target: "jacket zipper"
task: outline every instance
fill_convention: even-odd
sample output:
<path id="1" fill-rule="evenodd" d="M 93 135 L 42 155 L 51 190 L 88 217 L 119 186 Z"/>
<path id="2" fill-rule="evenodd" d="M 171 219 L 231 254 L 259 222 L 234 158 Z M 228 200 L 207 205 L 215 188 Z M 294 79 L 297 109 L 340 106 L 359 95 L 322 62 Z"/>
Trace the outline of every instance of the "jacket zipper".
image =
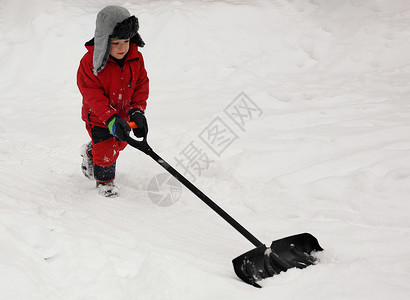
<path id="1" fill-rule="evenodd" d="M 128 66 L 129 64 L 130 74 L 130 79 L 128 87 L 131 88 L 132 88 L 132 83 L 133 77 L 132 72 L 131 65 L 129 62 Z"/>
<path id="2" fill-rule="evenodd" d="M 130 76 L 130 80 L 128 86 L 130 88 L 132 88 L 132 82 L 133 78 L 131 65 L 129 62 L 128 66 L 129 64 Z M 135 58 L 128 60 L 124 62 L 124 65 L 128 62 L 134 61 L 135 59 L 135 61 L 139 59 L 140 58 Z M 123 71 L 123 67 L 125 66 L 120 66 L 115 62 L 106 61 L 112 63 L 113 63 L 119 66 L 122 74 Z"/>
<path id="3" fill-rule="evenodd" d="M 128 86 L 130 88 L 132 88 L 133 73 L 132 72 L 131 64 L 130 62 L 135 60 L 136 61 L 140 58 L 134 58 L 132 59 L 131 59 L 125 62 L 124 65 L 128 62 L 128 64 L 130 72 L 130 80 Z"/>

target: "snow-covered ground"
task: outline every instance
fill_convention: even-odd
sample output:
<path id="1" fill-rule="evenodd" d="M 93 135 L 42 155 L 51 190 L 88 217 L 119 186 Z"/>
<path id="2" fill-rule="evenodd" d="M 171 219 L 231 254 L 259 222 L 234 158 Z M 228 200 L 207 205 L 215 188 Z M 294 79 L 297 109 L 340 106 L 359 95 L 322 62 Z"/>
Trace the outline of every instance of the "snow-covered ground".
<path id="1" fill-rule="evenodd" d="M 318 0 L 194 1 L 0 0 L 0 179 L 0 299 L 388 299 L 410 299 L 410 2 L 406 0 Z M 92 37 L 97 12 L 108 4 L 123 5 L 139 18 L 141 34 L 147 45 L 142 50 L 151 82 L 151 91 L 147 113 L 150 128 L 149 141 L 154 150 L 182 173 L 195 176 L 195 184 L 261 240 L 269 244 L 272 240 L 303 232 L 311 232 L 326 250 L 317 254 L 321 263 L 303 270 L 292 270 L 261 282 L 263 289 L 256 289 L 240 281 L 233 272 L 230 260 L 254 247 L 186 189 L 172 189 L 176 204 L 164 207 L 153 203 L 149 194 L 152 178 L 165 171 L 151 159 L 129 146 L 119 157 L 116 180 L 121 190 L 121 197 L 112 199 L 98 196 L 93 182 L 85 179 L 80 170 L 79 147 L 89 139 L 80 118 L 81 98 L 75 82 L 78 64 L 85 51 L 83 44 Z M 219 143 L 211 133 L 214 128 L 227 130 Z M 232 113 L 236 107 L 243 119 Z M 195 159 L 187 169 L 188 158 Z"/>

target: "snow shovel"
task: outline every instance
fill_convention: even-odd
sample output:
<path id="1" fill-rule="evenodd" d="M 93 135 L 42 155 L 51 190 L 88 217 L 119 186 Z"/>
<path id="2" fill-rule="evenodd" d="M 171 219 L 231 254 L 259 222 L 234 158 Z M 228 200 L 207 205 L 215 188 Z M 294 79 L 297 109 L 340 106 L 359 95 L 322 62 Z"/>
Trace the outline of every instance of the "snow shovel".
<path id="1" fill-rule="evenodd" d="M 287 237 L 273 241 L 269 248 L 267 247 L 227 213 L 208 197 L 152 150 L 152 148 L 148 145 L 146 137 L 136 140 L 127 135 L 126 140 L 128 144 L 148 155 L 197 196 L 254 245 L 256 248 L 239 256 L 233 260 L 234 271 L 240 279 L 249 284 L 259 288 L 262 287 L 256 282 L 265 278 L 270 277 L 292 268 L 297 268 L 302 269 L 308 266 L 316 263 L 317 259 L 312 254 L 312 252 L 323 250 L 314 236 L 308 233 L 304 233 Z M 129 124 L 131 128 L 137 128 L 135 123 L 131 122 Z"/>

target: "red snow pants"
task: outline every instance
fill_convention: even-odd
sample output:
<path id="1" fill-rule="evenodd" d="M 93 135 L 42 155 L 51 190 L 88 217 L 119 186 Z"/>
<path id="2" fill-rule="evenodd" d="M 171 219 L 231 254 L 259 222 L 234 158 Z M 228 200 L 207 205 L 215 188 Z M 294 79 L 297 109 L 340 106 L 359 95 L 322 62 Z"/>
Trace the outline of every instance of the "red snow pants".
<path id="1" fill-rule="evenodd" d="M 120 152 L 127 146 L 127 142 L 120 141 L 111 135 L 108 128 L 99 127 L 86 123 L 86 128 L 91 138 L 92 142 L 92 148 L 91 153 L 88 153 L 91 158 L 92 158 L 94 166 L 94 176 L 97 181 L 102 182 L 109 182 L 115 180 L 115 164 Z"/>

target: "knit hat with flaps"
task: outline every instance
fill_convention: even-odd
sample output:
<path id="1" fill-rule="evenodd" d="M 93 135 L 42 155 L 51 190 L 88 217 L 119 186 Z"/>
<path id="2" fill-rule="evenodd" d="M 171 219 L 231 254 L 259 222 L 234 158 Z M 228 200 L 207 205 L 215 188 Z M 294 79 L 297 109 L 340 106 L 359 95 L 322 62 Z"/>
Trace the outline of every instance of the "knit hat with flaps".
<path id="1" fill-rule="evenodd" d="M 132 38 L 132 42 L 136 43 L 138 47 L 143 47 L 144 43 L 138 33 L 139 25 L 138 20 L 135 16 L 131 16 L 128 10 L 119 6 L 107 6 L 98 13 L 96 21 L 96 28 L 94 38 L 94 48 L 93 61 L 94 73 L 96 74 L 104 68 L 108 59 L 110 51 L 111 39 L 127 39 Z"/>

